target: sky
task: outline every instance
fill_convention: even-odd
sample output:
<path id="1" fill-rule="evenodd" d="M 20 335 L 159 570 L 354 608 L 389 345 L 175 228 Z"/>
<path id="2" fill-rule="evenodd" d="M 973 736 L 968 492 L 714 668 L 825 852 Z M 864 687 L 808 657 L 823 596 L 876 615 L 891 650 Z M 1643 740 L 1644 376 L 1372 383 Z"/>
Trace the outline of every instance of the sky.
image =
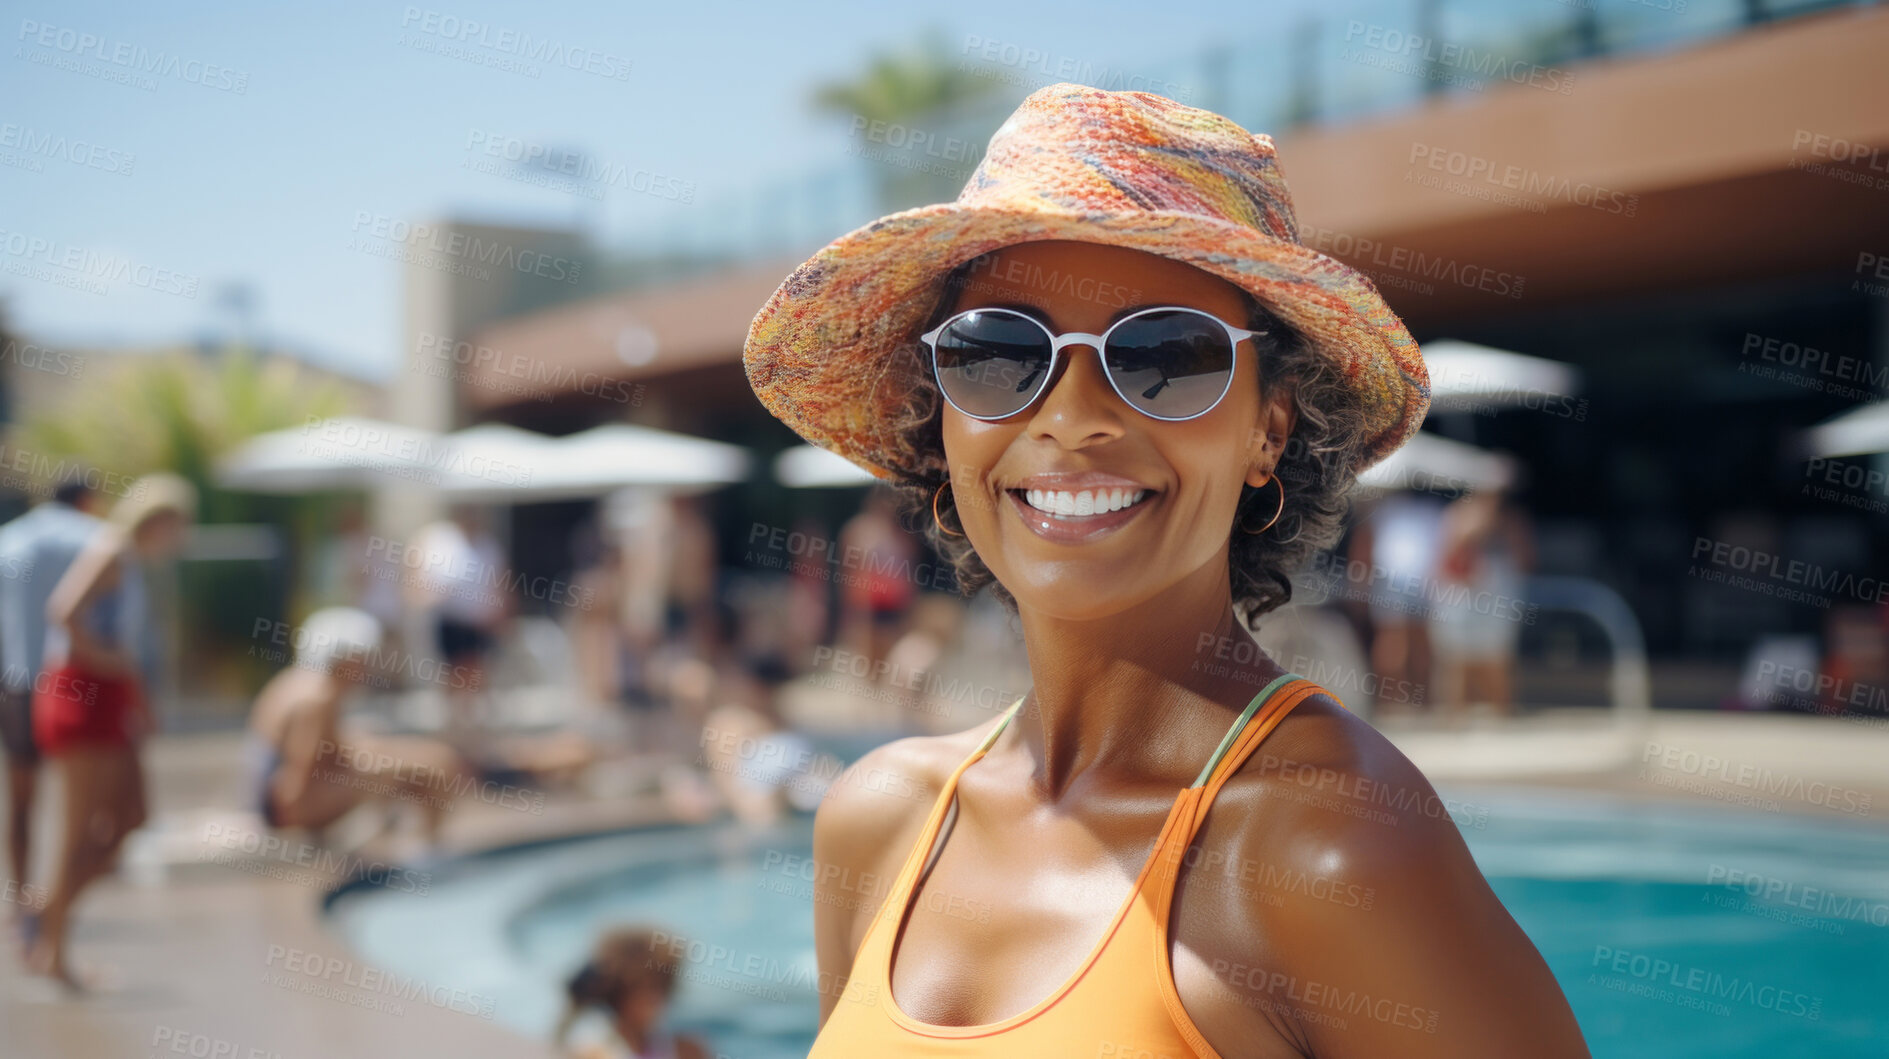
<path id="1" fill-rule="evenodd" d="M 718 196 L 832 167 L 853 142 L 846 119 L 816 112 L 807 101 L 816 84 L 858 73 L 876 52 L 911 45 L 932 28 L 954 49 L 989 40 L 1105 66 L 1155 64 L 1195 52 L 1228 32 L 1287 23 L 1304 2 L 1214 0 L 1155 8 L 1143 2 L 1023 5 L 1013 0 L 954 0 L 946 5 L 817 0 L 793 4 L 499 3 L 142 4 L 6 0 L 0 29 L 0 301 L 15 332 L 47 344 L 122 346 L 184 342 L 227 323 L 217 292 L 236 282 L 250 288 L 257 332 L 328 367 L 370 379 L 391 376 L 398 361 L 401 265 L 348 247 L 365 217 L 413 222 L 440 216 L 558 226 L 583 215 L 604 244 L 620 248 L 651 225 L 709 223 Z M 693 203 L 610 187 L 599 204 L 476 169 L 482 144 L 513 151 L 522 143 L 572 149 L 694 189 Z M 519 58 L 518 42 L 528 38 L 588 59 L 583 70 Z"/>

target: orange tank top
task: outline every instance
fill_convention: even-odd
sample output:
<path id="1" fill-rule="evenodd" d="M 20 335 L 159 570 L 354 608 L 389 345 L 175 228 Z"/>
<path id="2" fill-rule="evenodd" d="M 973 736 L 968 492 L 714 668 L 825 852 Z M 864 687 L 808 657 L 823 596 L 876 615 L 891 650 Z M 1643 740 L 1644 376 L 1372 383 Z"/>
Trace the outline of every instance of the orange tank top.
<path id="1" fill-rule="evenodd" d="M 961 774 L 990 748 L 1022 704 L 1020 697 L 982 742 L 947 778 L 922 832 L 856 953 L 850 979 L 810 1052 L 809 1059 L 856 1059 L 860 1057 L 1038 1057 L 1059 1055 L 1114 1056 L 1123 1059 L 1221 1059 L 1181 1006 L 1170 966 L 1168 919 L 1178 870 L 1217 792 L 1280 720 L 1305 698 L 1324 689 L 1290 672 L 1276 679 L 1253 698 L 1192 785 L 1180 791 L 1134 888 L 1077 971 L 1030 1008 L 993 1024 L 946 1027 L 919 1022 L 898 1008 L 890 984 L 894 948 L 904 924 L 914 885 L 928 862 Z"/>

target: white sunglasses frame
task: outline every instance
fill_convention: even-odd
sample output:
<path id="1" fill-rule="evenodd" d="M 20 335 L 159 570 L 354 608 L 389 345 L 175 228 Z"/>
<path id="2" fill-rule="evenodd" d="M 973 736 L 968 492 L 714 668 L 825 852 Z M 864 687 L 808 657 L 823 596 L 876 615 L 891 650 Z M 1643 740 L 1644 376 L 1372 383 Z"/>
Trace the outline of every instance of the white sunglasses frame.
<path id="1" fill-rule="evenodd" d="M 1184 422 L 1206 415 L 1219 405 L 1230 391 L 1237 372 L 1239 342 L 1270 333 L 1237 328 L 1210 312 L 1187 306 L 1153 306 L 1139 310 L 1111 323 L 1101 334 L 1073 331 L 1058 333 L 1030 314 L 1009 307 L 984 307 L 968 309 L 954 314 L 919 337 L 929 350 L 933 377 L 946 401 L 964 416 L 986 422 L 998 422 L 1029 411 L 1048 390 L 1051 380 L 1056 378 L 1061 349 L 1069 345 L 1086 345 L 1102 357 L 1108 335 L 1124 324 L 1146 315 L 1161 312 L 1184 312 L 1207 318 L 1222 327 L 1227 334 L 1234 354 L 1227 381 L 1220 394 L 1201 411 L 1185 416 L 1173 417 L 1159 416 L 1144 410 L 1123 394 L 1115 378 L 1103 363 L 1103 374 L 1115 394 L 1134 411 L 1149 418 L 1165 422 Z M 939 374 L 937 341 L 944 330 L 965 317 L 977 313 L 1000 313 L 1026 320 L 1041 330 L 1051 341 L 1050 361 L 1042 379 L 1030 396 L 1016 411 L 998 416 L 977 415 L 960 406 L 952 399 Z"/>

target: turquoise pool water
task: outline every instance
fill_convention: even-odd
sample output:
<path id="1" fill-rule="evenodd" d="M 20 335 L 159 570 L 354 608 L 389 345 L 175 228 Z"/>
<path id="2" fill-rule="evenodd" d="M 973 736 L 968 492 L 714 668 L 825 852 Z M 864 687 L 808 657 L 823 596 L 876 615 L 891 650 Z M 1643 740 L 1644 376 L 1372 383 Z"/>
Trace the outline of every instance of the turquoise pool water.
<path id="1" fill-rule="evenodd" d="M 1455 814 L 1483 872 L 1560 980 L 1596 1056 L 1647 1059 L 1889 1056 L 1889 829 L 1769 814 L 1674 807 L 1600 797 L 1452 786 L 1441 793 L 1469 807 Z M 489 854 L 437 871 L 426 895 L 367 889 L 347 891 L 331 902 L 331 921 L 363 956 L 391 971 L 495 998 L 494 1018 L 534 1038 L 548 1035 L 560 1009 L 559 985 L 604 925 L 646 920 L 668 928 L 689 958 L 672 1017 L 727 1056 L 750 1059 L 805 1056 L 816 1027 L 818 981 L 811 932 L 811 886 L 799 869 L 810 847 L 811 821 L 803 816 L 761 835 L 732 828 L 665 829 L 551 843 Z"/>

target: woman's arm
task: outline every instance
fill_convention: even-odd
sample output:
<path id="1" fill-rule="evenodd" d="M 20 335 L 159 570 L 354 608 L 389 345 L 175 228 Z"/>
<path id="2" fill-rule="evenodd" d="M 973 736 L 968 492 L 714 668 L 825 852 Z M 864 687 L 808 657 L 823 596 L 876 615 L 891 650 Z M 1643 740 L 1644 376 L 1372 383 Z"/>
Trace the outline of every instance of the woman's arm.
<path id="1" fill-rule="evenodd" d="M 122 576 L 120 563 L 131 561 L 126 542 L 120 532 L 109 526 L 99 530 L 84 547 L 55 587 L 48 599 L 46 616 L 48 621 L 66 631 L 69 645 L 69 660 L 92 672 L 105 676 L 123 676 L 135 670 L 133 658 L 127 649 L 101 644 L 78 619 L 92 603 L 118 584 Z"/>
<path id="2" fill-rule="evenodd" d="M 820 974 L 820 1026 L 824 1028 L 850 976 L 857 942 L 853 929 L 857 917 L 855 907 L 840 890 L 840 880 L 856 878 L 864 863 L 864 838 L 872 824 L 871 815 L 879 806 L 856 784 L 848 780 L 885 748 L 870 752 L 834 780 L 816 813 L 812 847 L 815 876 L 813 910 L 817 961 Z"/>
<path id="3" fill-rule="evenodd" d="M 865 1003 L 884 1002 L 883 998 L 847 990 L 855 955 L 919 835 L 942 782 L 938 766 L 963 741 L 955 737 L 918 737 L 895 740 L 864 755 L 833 780 L 816 815 L 812 850 L 815 874 L 814 927 L 821 986 L 821 1027 L 844 997 Z"/>

